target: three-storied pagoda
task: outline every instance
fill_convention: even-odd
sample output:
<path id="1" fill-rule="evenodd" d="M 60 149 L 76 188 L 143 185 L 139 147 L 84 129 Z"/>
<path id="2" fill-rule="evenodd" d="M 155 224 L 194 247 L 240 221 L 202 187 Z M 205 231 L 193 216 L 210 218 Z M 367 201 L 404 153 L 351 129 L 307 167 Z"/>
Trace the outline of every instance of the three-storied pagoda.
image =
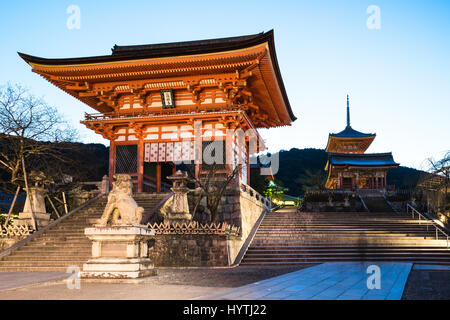
<path id="1" fill-rule="evenodd" d="M 201 173 L 201 155 L 208 141 L 222 141 L 232 153 L 227 152 L 224 171 L 231 171 L 237 164 L 241 166 L 239 177 L 243 183 L 249 183 L 249 161 L 251 150 L 248 135 L 245 144 L 237 143 L 236 137 L 227 137 L 229 130 L 266 128 L 289 125 L 296 119 L 292 112 L 281 76 L 275 52 L 273 30 L 255 35 L 208 40 L 148 45 L 114 46 L 111 55 L 79 58 L 47 59 L 19 53 L 34 71 L 59 88 L 95 109 L 98 113 L 85 115 L 83 124 L 110 141 L 109 179 L 116 173 L 126 173 L 132 176 L 136 191 L 163 191 L 169 186 L 165 178 L 175 171 L 175 162 L 195 162 L 195 174 Z M 258 151 L 264 150 L 264 143 L 256 132 Z"/>
<path id="2" fill-rule="evenodd" d="M 385 189 L 387 186 L 386 178 L 388 170 L 400 166 L 393 159 L 392 153 L 365 153 L 375 138 L 376 134 L 364 133 L 354 130 L 350 124 L 350 117 L 349 98 L 347 94 L 347 127 L 342 131 L 335 134 L 329 134 L 328 142 L 326 148 L 326 152 L 328 152 L 328 159 L 325 170 L 329 172 L 325 187 L 328 189 L 337 189 L 341 190 L 356 189 Z"/>

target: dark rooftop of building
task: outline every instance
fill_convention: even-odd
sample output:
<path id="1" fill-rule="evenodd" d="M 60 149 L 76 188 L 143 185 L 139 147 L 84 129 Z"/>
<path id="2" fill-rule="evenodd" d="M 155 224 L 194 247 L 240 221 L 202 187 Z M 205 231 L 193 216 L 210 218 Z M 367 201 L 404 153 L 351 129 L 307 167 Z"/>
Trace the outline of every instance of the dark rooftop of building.
<path id="1" fill-rule="evenodd" d="M 393 158 L 392 153 L 377 153 L 367 154 L 335 153 L 330 153 L 328 158 L 328 162 L 333 165 L 338 166 L 397 166 L 400 164 L 395 162 Z"/>

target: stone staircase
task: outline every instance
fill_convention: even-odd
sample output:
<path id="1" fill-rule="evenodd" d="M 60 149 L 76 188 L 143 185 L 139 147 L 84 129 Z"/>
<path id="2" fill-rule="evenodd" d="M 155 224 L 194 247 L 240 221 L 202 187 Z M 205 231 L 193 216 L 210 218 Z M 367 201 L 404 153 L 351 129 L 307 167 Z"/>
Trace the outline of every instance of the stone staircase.
<path id="1" fill-rule="evenodd" d="M 290 265 L 310 263 L 318 263 L 334 261 L 407 261 L 438 264 L 450 264 L 450 251 L 445 240 L 435 240 L 435 228 L 428 222 L 413 220 L 405 214 L 385 213 L 297 213 L 293 208 L 285 208 L 279 211 L 266 214 L 240 265 Z"/>
<path id="2" fill-rule="evenodd" d="M 81 267 L 91 257 L 91 242 L 84 234 L 84 229 L 95 224 L 97 219 L 101 217 L 106 204 L 107 198 L 103 196 L 48 230 L 44 233 L 11 253 L 0 260 L 0 272 L 25 271 L 66 271 L 68 266 L 76 266 Z M 143 207 L 145 210 L 144 214 L 151 210 L 169 194 L 166 193 L 138 193 L 133 196 L 139 206 Z"/>
<path id="3" fill-rule="evenodd" d="M 381 194 L 376 194 L 378 195 L 372 195 L 362 196 L 364 202 L 371 213 L 394 213 L 394 211 L 391 206 L 387 203 L 385 199 Z"/>

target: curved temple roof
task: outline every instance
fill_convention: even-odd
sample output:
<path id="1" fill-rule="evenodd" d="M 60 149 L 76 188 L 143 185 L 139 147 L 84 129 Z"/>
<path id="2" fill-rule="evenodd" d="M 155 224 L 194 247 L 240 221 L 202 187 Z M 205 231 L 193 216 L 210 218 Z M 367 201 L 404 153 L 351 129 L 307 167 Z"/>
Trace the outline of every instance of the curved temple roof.
<path id="1" fill-rule="evenodd" d="M 351 127 L 346 127 L 344 130 L 338 133 L 331 133 L 328 135 L 333 137 L 340 138 L 358 138 L 375 137 L 376 135 L 377 134 L 368 133 L 368 134 L 360 132 L 356 130 L 355 130 Z"/>
<path id="2" fill-rule="evenodd" d="M 272 102 L 275 106 L 281 102 L 285 120 L 280 124 L 287 125 L 296 120 L 291 108 L 284 85 L 276 56 L 273 30 L 253 35 L 216 39 L 158 44 L 121 46 L 115 45 L 110 55 L 75 58 L 51 59 L 32 56 L 22 53 L 17 54 L 33 67 L 33 71 L 38 73 L 51 82 L 65 91 L 91 106 L 95 108 L 98 102 L 87 96 L 82 97 L 62 82 L 68 80 L 68 72 L 73 72 L 72 77 L 81 83 L 89 80 L 86 76 L 88 70 L 96 70 L 100 76 L 104 76 L 108 72 L 118 72 L 117 70 L 124 72 L 135 72 L 137 64 L 148 59 L 171 59 L 184 56 L 188 58 L 200 56 L 207 54 L 226 54 L 237 50 L 250 48 L 266 43 L 270 65 L 262 65 L 263 72 L 273 72 L 275 83 L 270 79 L 264 80 L 267 86 L 272 88 L 269 95 L 273 100 L 275 96 L 280 96 L 280 99 L 276 98 Z M 126 71 L 123 66 L 118 66 L 119 63 L 126 63 L 130 66 Z M 140 70 L 147 71 L 149 67 Z"/>
<path id="3" fill-rule="evenodd" d="M 394 161 L 392 153 L 388 153 L 361 154 L 335 153 L 330 153 L 329 155 L 327 164 L 325 170 L 329 170 L 328 169 L 330 165 L 335 166 L 340 166 L 375 167 L 396 167 L 400 165 Z"/>

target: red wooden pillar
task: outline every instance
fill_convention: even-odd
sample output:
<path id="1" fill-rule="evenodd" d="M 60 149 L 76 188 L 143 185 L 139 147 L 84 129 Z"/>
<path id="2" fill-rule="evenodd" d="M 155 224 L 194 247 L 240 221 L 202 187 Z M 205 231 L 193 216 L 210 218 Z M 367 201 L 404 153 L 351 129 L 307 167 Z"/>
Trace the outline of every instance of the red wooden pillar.
<path id="1" fill-rule="evenodd" d="M 113 140 L 110 140 L 110 144 L 109 161 L 109 184 L 111 188 L 113 181 L 113 177 L 115 173 L 115 169 L 116 153 L 116 148 L 115 144 Z"/>
<path id="2" fill-rule="evenodd" d="M 247 174 L 247 179 L 246 184 L 250 186 L 250 171 L 251 173 L 250 166 L 250 157 L 249 142 L 246 142 L 246 156 Z"/>
<path id="3" fill-rule="evenodd" d="M 138 192 L 143 192 L 143 184 L 144 164 L 144 144 L 142 139 L 140 139 L 138 144 L 137 165 L 138 183 L 138 187 L 137 185 Z"/>
<path id="4" fill-rule="evenodd" d="M 195 170 L 195 179 L 199 179 L 200 175 L 201 165 L 203 156 L 202 135 L 202 122 L 197 120 L 198 121 L 194 121 L 194 140 L 195 156 L 194 160 Z"/>
<path id="5" fill-rule="evenodd" d="M 233 148 L 234 140 L 234 128 L 232 128 L 229 124 L 228 126 L 226 135 L 225 148 L 226 155 L 225 157 L 226 161 L 226 165 L 225 165 L 230 175 L 233 171 L 233 164 L 234 152 Z"/>
<path id="6" fill-rule="evenodd" d="M 156 186 L 157 192 L 161 192 L 161 164 L 162 163 L 158 162 L 156 164 Z"/>
<path id="7" fill-rule="evenodd" d="M 171 164 L 172 168 L 172 175 L 176 173 L 176 167 L 175 163 L 172 162 Z"/>

